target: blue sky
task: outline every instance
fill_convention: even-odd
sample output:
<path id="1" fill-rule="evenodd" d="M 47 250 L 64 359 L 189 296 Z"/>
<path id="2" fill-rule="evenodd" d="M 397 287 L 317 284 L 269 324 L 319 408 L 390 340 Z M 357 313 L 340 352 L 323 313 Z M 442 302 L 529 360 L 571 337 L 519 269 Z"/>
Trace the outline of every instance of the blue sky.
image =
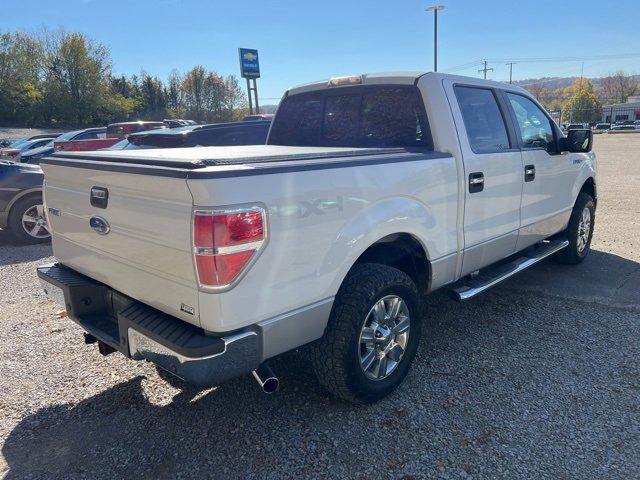
<path id="1" fill-rule="evenodd" d="M 433 16 L 424 11 L 429 2 L 412 0 L 347 0 L 299 1 L 239 0 L 233 1 L 193 0 L 2 0 L 0 30 L 51 28 L 78 30 L 107 45 L 111 50 L 114 72 L 129 74 L 145 70 L 164 79 L 172 68 L 184 71 L 199 63 L 222 74 L 239 73 L 237 47 L 259 48 L 262 74 L 259 84 L 261 103 L 269 103 L 290 86 L 336 75 L 391 70 L 432 70 Z M 444 71 L 488 58 L 494 70 L 488 76 L 499 81 L 508 78 L 507 61 L 511 59 L 577 57 L 617 54 L 638 54 L 634 57 L 610 59 L 588 59 L 584 61 L 584 75 L 599 76 L 621 69 L 640 74 L 640 0 L 616 0 L 609 9 L 603 1 L 581 0 L 492 1 L 442 0 L 447 9 L 439 15 L 439 70 Z M 582 62 L 578 60 L 557 60 L 552 62 L 519 62 L 514 68 L 514 79 L 554 75 L 563 76 L 581 75 Z M 478 64 L 454 71 L 463 75 L 477 76 Z"/>

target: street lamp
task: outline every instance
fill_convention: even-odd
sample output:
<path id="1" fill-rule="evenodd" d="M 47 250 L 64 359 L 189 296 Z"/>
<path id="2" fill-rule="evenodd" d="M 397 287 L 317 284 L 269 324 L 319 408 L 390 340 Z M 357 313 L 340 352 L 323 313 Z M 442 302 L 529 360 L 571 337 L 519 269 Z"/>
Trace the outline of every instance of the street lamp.
<path id="1" fill-rule="evenodd" d="M 426 11 L 434 11 L 434 72 L 437 72 L 437 27 L 438 23 L 437 22 L 438 15 L 438 11 L 444 10 L 445 6 L 437 4 L 439 5 L 434 5 L 427 7 Z"/>

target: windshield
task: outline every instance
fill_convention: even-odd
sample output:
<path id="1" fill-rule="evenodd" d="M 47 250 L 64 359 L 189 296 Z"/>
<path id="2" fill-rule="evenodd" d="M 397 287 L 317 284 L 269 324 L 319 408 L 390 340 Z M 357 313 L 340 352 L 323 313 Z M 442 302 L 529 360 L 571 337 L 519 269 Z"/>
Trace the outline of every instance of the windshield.
<path id="1" fill-rule="evenodd" d="M 119 150 L 127 148 L 129 144 L 129 141 L 126 139 L 124 139 L 119 141 L 110 147 L 109 146 L 109 150 Z"/>

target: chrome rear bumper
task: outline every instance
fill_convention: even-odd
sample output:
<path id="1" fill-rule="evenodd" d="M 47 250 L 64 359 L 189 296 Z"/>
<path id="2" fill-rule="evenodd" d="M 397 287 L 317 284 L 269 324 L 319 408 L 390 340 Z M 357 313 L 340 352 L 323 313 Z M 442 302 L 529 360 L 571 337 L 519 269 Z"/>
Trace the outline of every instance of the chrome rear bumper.
<path id="1" fill-rule="evenodd" d="M 244 331 L 220 337 L 208 335 L 201 329 L 132 299 L 103 284 L 59 264 L 50 264 L 38 268 L 37 272 L 46 294 L 66 309 L 68 316 L 99 341 L 135 360 L 146 360 L 198 387 L 209 387 L 238 376 L 249 373 L 261 364 L 261 349 L 258 334 L 254 331 Z"/>

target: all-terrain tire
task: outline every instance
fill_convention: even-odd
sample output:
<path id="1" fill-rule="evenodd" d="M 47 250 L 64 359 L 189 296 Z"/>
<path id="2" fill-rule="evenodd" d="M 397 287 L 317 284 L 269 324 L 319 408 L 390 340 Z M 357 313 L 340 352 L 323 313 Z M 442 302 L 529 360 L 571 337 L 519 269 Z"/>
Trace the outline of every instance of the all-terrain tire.
<path id="1" fill-rule="evenodd" d="M 420 298 L 416 286 L 410 277 L 402 271 L 384 265 L 363 263 L 353 267 L 343 283 L 336 297 L 324 336 L 310 347 L 311 361 L 319 382 L 331 393 L 341 398 L 354 403 L 373 403 L 385 397 L 401 384 L 407 374 L 416 354 L 420 339 L 421 323 Z M 395 367 L 386 378 L 373 380 L 366 375 L 361 364 L 361 331 L 372 308 L 381 300 L 390 296 L 400 297 L 408 308 L 410 324 L 407 342 L 402 356 Z"/>
<path id="2" fill-rule="evenodd" d="M 580 193 L 575 203 L 569 222 L 568 226 L 563 235 L 568 239 L 569 245 L 554 256 L 554 260 L 563 264 L 577 264 L 582 262 L 589 253 L 595 221 L 595 203 L 593 198 L 587 193 Z M 588 231 L 584 232 L 585 220 L 585 215 L 588 216 Z"/>

